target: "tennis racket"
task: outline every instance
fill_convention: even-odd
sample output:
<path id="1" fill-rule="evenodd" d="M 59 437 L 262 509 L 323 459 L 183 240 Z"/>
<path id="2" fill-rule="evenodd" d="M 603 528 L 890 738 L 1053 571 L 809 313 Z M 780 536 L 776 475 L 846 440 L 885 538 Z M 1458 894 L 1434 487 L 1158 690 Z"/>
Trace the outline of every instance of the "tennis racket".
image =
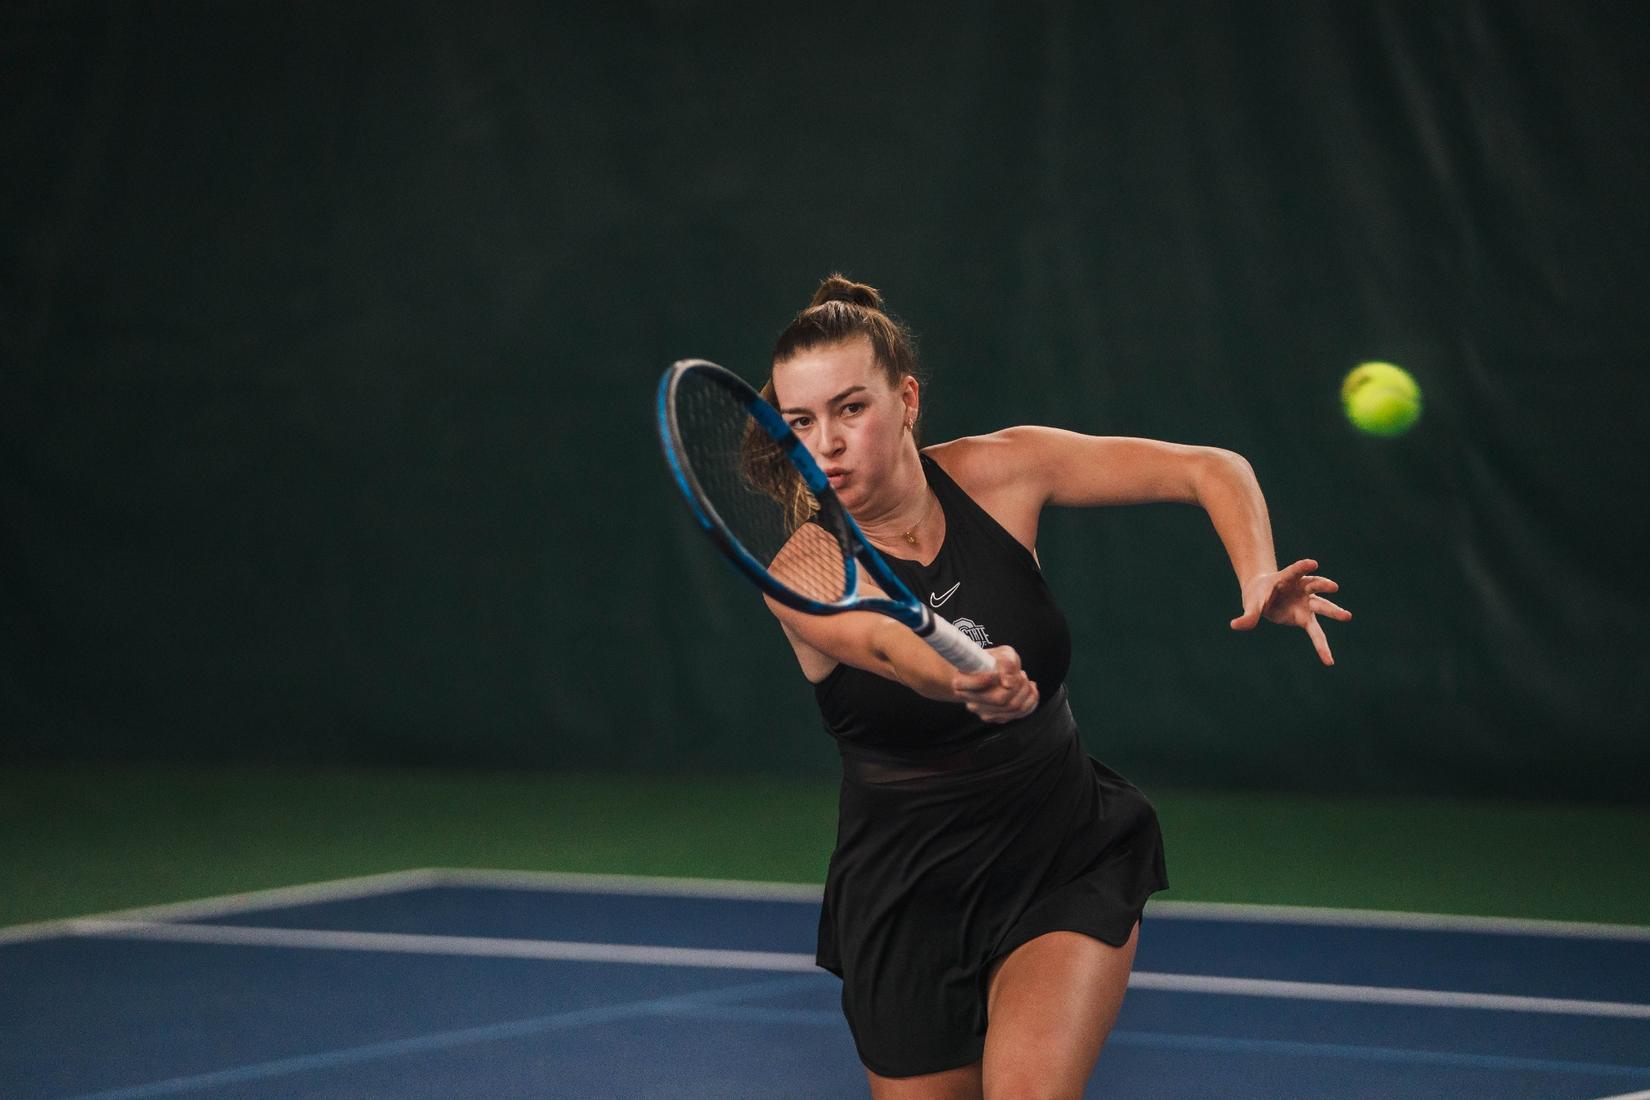
<path id="1" fill-rule="evenodd" d="M 966 672 L 994 671 L 995 662 L 983 649 L 913 595 L 870 544 L 838 500 L 823 472 L 778 412 L 737 375 L 708 361 L 681 360 L 666 370 L 657 390 L 657 424 L 669 468 L 699 524 L 734 565 L 776 601 L 807 614 L 826 615 L 858 610 L 884 614 L 906 625 L 956 668 Z M 860 593 L 860 568 L 886 595 Z"/>

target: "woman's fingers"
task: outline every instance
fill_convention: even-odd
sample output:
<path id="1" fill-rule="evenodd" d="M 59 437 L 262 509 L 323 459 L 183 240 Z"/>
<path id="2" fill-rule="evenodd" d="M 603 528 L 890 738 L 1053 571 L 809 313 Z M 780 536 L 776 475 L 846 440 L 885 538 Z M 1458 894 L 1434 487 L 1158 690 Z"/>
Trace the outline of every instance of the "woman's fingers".
<path id="1" fill-rule="evenodd" d="M 1330 578 L 1317 575 L 1318 560 L 1309 558 L 1296 561 L 1276 572 L 1254 576 L 1244 591 L 1244 613 L 1230 621 L 1231 630 L 1252 630 L 1262 618 L 1285 625 L 1299 626 L 1305 629 L 1324 665 L 1334 665 L 1332 653 L 1318 619 L 1320 615 L 1341 622 L 1351 621 L 1352 613 L 1326 598 L 1326 594 L 1339 591 L 1339 583 Z"/>
<path id="2" fill-rule="evenodd" d="M 995 663 L 995 669 L 976 673 L 955 673 L 953 680 L 953 689 L 960 693 L 974 695 L 990 692 L 1006 686 L 1005 675 L 1011 680 L 1014 675 L 1023 675 L 1017 652 L 1008 646 L 998 646 L 986 651 Z"/>
<path id="3" fill-rule="evenodd" d="M 996 708 L 986 707 L 976 704 L 969 704 L 969 710 L 985 721 L 993 723 L 1001 723 L 1015 720 L 1026 716 L 1036 709 L 1037 699 L 1035 693 L 1019 699 L 1013 707 Z"/>
<path id="4" fill-rule="evenodd" d="M 1280 571 L 1285 579 L 1294 579 L 1310 573 L 1317 569 L 1319 564 L 1316 559 L 1300 559 Z"/>
<path id="5" fill-rule="evenodd" d="M 955 673 L 952 683 L 953 690 L 960 694 L 982 696 L 997 692 L 1010 691 L 1027 680 L 1019 656 L 1013 648 L 1008 646 L 997 646 L 987 651 L 997 665 L 994 670 L 978 673 Z"/>
<path id="6" fill-rule="evenodd" d="M 1324 615 L 1342 622 L 1351 621 L 1352 613 L 1321 596 L 1314 593 L 1310 598 L 1309 606 L 1314 613 Z"/>
<path id="7" fill-rule="evenodd" d="M 1019 667 L 1017 655 L 1010 654 L 1012 662 L 1001 660 L 999 674 L 984 674 L 989 680 L 980 690 L 960 693 L 967 695 L 966 706 L 971 712 L 988 721 L 1001 722 L 1021 717 L 1035 709 L 1039 696 L 1037 686 Z"/>
<path id="8" fill-rule="evenodd" d="M 1327 666 L 1334 666 L 1334 661 L 1327 639 L 1316 617 L 1308 619 L 1305 629 L 1313 644 L 1322 663 Z"/>

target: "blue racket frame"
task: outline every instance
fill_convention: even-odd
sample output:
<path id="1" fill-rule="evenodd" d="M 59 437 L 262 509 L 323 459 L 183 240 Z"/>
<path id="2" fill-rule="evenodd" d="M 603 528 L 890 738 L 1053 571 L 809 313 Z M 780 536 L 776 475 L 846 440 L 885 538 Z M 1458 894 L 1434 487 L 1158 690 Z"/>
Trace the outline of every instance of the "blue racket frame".
<path id="1" fill-rule="evenodd" d="M 663 374 L 657 390 L 657 425 L 666 460 L 698 523 L 738 568 L 775 600 L 806 613 L 823 615 L 858 610 L 884 613 L 924 636 L 935 628 L 935 616 L 904 584 L 869 543 L 835 495 L 826 476 L 778 411 L 737 374 L 704 359 L 681 359 Z M 841 599 L 827 602 L 810 599 L 783 586 L 731 533 L 708 500 L 679 452 L 681 435 L 675 417 L 674 391 L 684 377 L 693 372 L 714 381 L 739 400 L 762 428 L 780 446 L 819 501 L 826 519 L 837 526 L 836 536 L 845 541 L 845 592 Z M 858 578 L 856 558 L 889 598 L 854 596 Z"/>

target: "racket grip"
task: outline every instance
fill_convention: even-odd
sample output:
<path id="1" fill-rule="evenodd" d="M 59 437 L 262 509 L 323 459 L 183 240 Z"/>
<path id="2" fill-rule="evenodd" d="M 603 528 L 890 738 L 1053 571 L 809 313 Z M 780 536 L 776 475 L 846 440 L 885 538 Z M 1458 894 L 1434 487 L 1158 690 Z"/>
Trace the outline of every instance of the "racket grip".
<path id="1" fill-rule="evenodd" d="M 936 614 L 932 618 L 933 630 L 921 636 L 932 648 L 959 670 L 972 673 L 992 671 L 997 665 L 986 651 L 952 624 Z"/>

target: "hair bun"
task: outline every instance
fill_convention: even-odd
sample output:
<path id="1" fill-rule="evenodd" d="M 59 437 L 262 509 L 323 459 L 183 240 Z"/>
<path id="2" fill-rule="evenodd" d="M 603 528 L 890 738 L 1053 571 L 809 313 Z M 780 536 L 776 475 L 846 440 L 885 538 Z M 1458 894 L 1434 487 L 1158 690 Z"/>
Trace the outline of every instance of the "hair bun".
<path id="1" fill-rule="evenodd" d="M 820 284 L 810 303 L 810 308 L 834 301 L 843 301 L 879 311 L 883 310 L 883 300 L 881 295 L 874 287 L 853 281 L 838 273 L 832 273 Z"/>

